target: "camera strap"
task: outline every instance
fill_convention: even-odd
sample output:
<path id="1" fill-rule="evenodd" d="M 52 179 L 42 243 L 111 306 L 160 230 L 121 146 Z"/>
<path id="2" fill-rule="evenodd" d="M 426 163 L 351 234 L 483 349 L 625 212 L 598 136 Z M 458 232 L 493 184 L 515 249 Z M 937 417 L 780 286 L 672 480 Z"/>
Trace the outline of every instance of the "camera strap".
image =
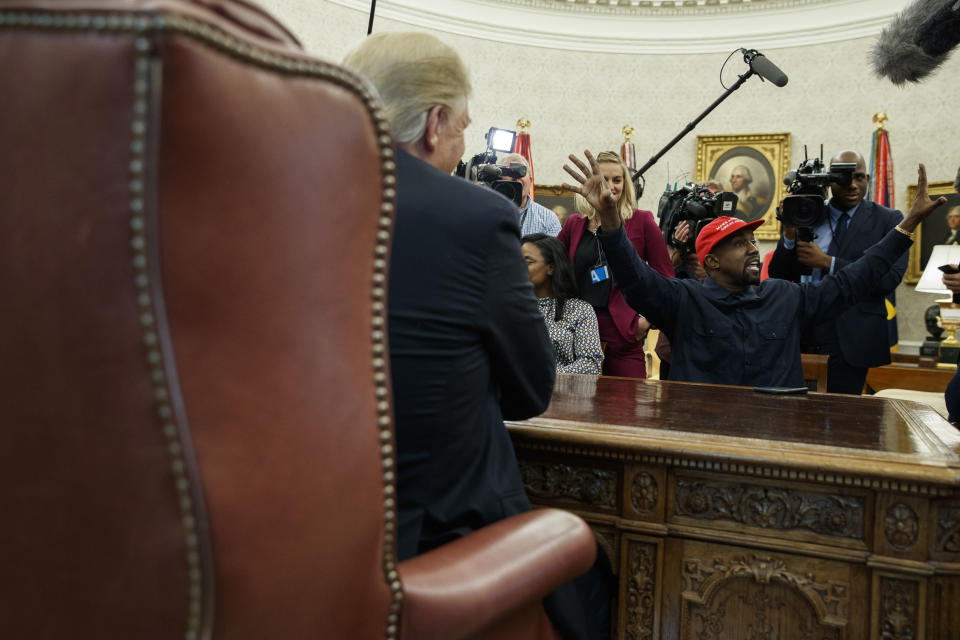
<path id="1" fill-rule="evenodd" d="M 591 281 L 595 284 L 601 283 L 610 278 L 607 260 L 597 233 L 591 232 L 594 236 L 597 248 L 597 260 L 591 272 Z"/>

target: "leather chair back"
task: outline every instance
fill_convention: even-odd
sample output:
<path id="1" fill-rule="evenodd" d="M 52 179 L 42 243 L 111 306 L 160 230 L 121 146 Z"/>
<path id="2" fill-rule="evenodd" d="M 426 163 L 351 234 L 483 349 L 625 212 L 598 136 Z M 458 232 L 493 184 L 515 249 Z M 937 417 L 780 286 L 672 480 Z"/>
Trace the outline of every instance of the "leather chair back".
<path id="1" fill-rule="evenodd" d="M 391 141 L 371 91 L 348 72 L 302 55 L 292 35 L 252 5 L 232 0 L 0 0 L 0 416 L 1 547 L 4 551 L 0 636 L 8 638 L 231 638 L 381 638 L 395 635 L 400 593 L 393 556 L 393 464 L 384 303 L 394 181 Z"/>

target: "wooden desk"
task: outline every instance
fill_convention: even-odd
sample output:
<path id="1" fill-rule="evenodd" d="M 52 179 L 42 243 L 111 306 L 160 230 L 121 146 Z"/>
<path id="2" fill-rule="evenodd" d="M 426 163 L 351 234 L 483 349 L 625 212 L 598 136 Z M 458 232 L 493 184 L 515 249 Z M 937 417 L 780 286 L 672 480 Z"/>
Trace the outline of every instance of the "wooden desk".
<path id="1" fill-rule="evenodd" d="M 956 367 L 950 368 L 927 367 L 917 364 L 901 362 L 894 362 L 889 365 L 869 369 L 865 384 L 875 392 L 890 388 L 905 389 L 943 393 L 950 381 L 956 373 Z"/>
<path id="2" fill-rule="evenodd" d="M 533 420 L 509 423 L 529 496 L 535 505 L 568 508 L 590 521 L 619 578 L 615 637 L 623 639 L 771 639 L 960 638 L 960 434 L 933 411 L 918 404 L 880 398 L 826 395 L 770 396 L 742 388 L 584 376 L 561 376 L 548 412 Z"/>

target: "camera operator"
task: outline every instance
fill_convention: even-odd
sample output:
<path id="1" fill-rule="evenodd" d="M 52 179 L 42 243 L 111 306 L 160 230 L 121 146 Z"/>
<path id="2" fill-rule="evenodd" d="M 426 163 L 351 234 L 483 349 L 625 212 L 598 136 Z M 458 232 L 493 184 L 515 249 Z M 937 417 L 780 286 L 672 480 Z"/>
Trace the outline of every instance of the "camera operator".
<path id="1" fill-rule="evenodd" d="M 520 163 L 526 168 L 526 175 L 520 179 L 504 175 L 500 179 L 520 182 L 522 186 L 523 199 L 519 207 L 521 235 L 522 237 L 538 233 L 545 233 L 555 237 L 559 234 L 561 227 L 558 217 L 553 211 L 535 202 L 530 194 L 532 183 L 531 170 L 525 157 L 519 154 L 509 154 L 500 158 L 499 162 L 503 164 Z"/>
<path id="2" fill-rule="evenodd" d="M 847 150 L 833 156 L 831 163 L 856 163 L 851 182 L 846 186 L 835 183 L 830 185 L 832 195 L 823 222 L 813 229 L 814 242 L 805 242 L 796 239 L 796 229 L 785 227 L 769 267 L 769 276 L 793 281 L 817 282 L 827 275 L 835 273 L 860 257 L 903 219 L 902 213 L 864 199 L 869 181 L 864 158 L 857 151 Z M 904 254 L 897 259 L 889 272 L 876 282 L 869 296 L 856 305 L 836 315 L 827 317 L 802 338 L 802 352 L 828 355 L 828 391 L 835 393 L 860 394 L 869 368 L 890 363 L 889 334 L 885 297 L 892 296 L 906 269 L 908 256 Z M 810 276 L 800 276 L 801 265 L 812 268 Z"/>
<path id="3" fill-rule="evenodd" d="M 760 283 L 760 258 L 752 231 L 764 221 L 745 222 L 731 217 L 720 217 L 703 228 L 696 241 L 697 254 L 708 275 L 704 282 L 665 278 L 643 263 L 636 255 L 623 232 L 614 196 L 602 178 L 592 153 L 585 152 L 589 166 L 574 155 L 568 156 L 579 172 L 564 164 L 564 168 L 580 185 L 562 185 L 583 196 L 598 210 L 602 229 L 598 234 L 613 272 L 629 305 L 666 332 L 673 348 L 671 380 L 770 387 L 805 387 L 800 357 L 800 332 L 870 295 L 895 262 L 910 248 L 913 230 L 946 199 L 930 200 L 924 166 L 919 167 L 917 197 L 907 217 L 855 262 L 815 284 L 797 284 L 771 278 Z"/>
<path id="4" fill-rule="evenodd" d="M 494 191 L 451 175 L 464 151 L 464 129 L 469 125 L 468 99 L 471 89 L 466 69 L 455 51 L 432 35 L 417 33 L 379 33 L 368 37 L 344 59 L 344 66 L 367 78 L 382 98 L 396 145 L 397 193 L 395 229 L 389 264 L 389 345 L 396 427 L 398 523 L 397 553 L 400 561 L 416 556 L 499 520 L 531 509 L 511 441 L 502 419 L 524 419 L 544 412 L 551 398 L 555 376 L 554 350 L 522 258 L 517 209 Z M 548 614 L 565 638 L 587 638 L 584 603 L 573 583 L 566 583 L 543 601 Z"/>

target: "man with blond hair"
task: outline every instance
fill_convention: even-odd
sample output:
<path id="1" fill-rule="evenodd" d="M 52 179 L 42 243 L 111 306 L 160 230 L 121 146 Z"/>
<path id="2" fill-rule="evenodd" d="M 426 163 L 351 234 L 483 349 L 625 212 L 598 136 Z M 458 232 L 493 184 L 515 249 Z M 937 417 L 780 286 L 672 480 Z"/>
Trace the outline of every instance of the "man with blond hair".
<path id="1" fill-rule="evenodd" d="M 522 258 L 517 210 L 511 202 L 488 188 L 451 175 L 464 151 L 464 130 L 470 123 L 468 100 L 471 90 L 468 74 L 456 52 L 433 36 L 416 33 L 382 33 L 371 36 L 345 57 L 344 66 L 369 80 L 381 97 L 396 146 L 397 204 L 389 281 L 389 343 L 396 427 L 399 530 L 397 548 L 400 561 L 416 556 L 501 519 L 530 510 L 514 450 L 502 419 L 524 419 L 544 412 L 551 398 L 555 375 L 553 348 Z M 544 602 L 551 619 L 566 638 L 583 638 L 584 617 L 573 585 L 568 583 Z"/>
<path id="2" fill-rule="evenodd" d="M 526 168 L 526 175 L 522 178 L 505 177 L 501 179 L 515 180 L 521 183 L 523 198 L 519 208 L 521 233 L 522 237 L 536 233 L 544 233 L 556 237 L 562 228 L 557 216 L 549 209 L 535 202 L 531 194 L 531 188 L 533 183 L 529 164 L 525 157 L 520 154 L 512 153 L 499 158 L 499 164 L 520 163 Z"/>

